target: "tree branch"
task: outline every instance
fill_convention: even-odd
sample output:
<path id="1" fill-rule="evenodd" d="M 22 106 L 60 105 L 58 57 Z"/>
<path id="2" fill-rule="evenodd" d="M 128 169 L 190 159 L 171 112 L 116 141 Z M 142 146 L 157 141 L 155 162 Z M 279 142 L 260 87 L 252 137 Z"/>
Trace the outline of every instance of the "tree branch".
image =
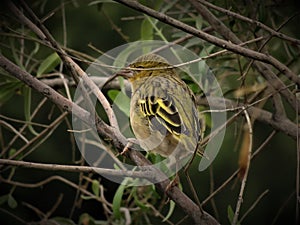
<path id="1" fill-rule="evenodd" d="M 44 41 L 46 45 L 49 45 L 53 47 L 61 58 L 73 76 L 74 80 L 78 83 L 79 81 L 78 77 L 83 79 L 85 83 L 91 84 L 91 88 L 95 93 L 95 95 L 101 103 L 107 115 L 112 126 L 118 128 L 118 124 L 113 111 L 110 106 L 110 104 L 107 100 L 103 94 L 98 88 L 96 89 L 94 84 L 89 78 L 83 70 L 68 56 L 64 50 L 56 41 L 52 36 L 48 30 L 42 23 L 38 17 L 35 14 L 27 5 L 23 0 L 21 2 L 25 9 L 34 20 L 34 22 L 39 25 L 37 26 L 28 19 L 11 1 L 6 1 L 9 7 L 12 12 L 20 21 L 22 23 L 27 26 L 31 29 Z"/>
<path id="2" fill-rule="evenodd" d="M 15 77 L 45 96 L 55 104 L 70 113 L 74 113 L 79 118 L 86 123 L 92 125 L 94 122 L 89 112 L 88 112 L 61 95 L 54 90 L 31 75 L 27 72 L 22 70 L 17 66 L 2 55 L 0 55 L 0 67 L 1 67 Z M 168 189 L 166 193 L 176 204 L 182 208 L 184 212 L 192 218 L 196 224 L 203 224 L 212 225 L 219 224 L 212 216 L 205 212 L 202 214 L 197 205 L 176 186 Z M 123 150 L 127 143 L 126 138 L 118 131 L 113 127 L 107 125 L 101 120 L 96 121 L 96 129 L 100 136 L 104 138 L 112 141 L 114 145 L 119 151 Z M 139 166 L 150 166 L 151 164 L 142 154 L 129 148 L 128 154 L 131 160 Z M 170 182 L 170 180 L 161 172 L 152 168 L 152 173 L 156 175 L 155 180 L 164 180 L 163 182 L 155 183 L 156 186 L 163 194 Z"/>
<path id="3" fill-rule="evenodd" d="M 272 65 L 291 80 L 295 83 L 300 84 L 300 78 L 294 73 L 286 66 L 273 57 L 272 56 L 257 52 L 253 50 L 245 48 L 241 46 L 228 41 L 223 40 L 214 36 L 197 29 L 184 23 L 164 14 L 154 10 L 141 4 L 136 1 L 130 0 L 113 0 L 136 10 L 144 13 L 159 20 L 164 23 L 172 26 L 207 41 L 219 47 L 227 49 L 231 51 L 247 57 L 261 61 Z"/>
<path id="4" fill-rule="evenodd" d="M 250 64 L 251 66 L 252 62 L 254 66 L 259 72 L 268 82 L 268 84 L 281 93 L 295 110 L 297 106 L 300 108 L 300 103 L 298 99 L 296 97 L 286 86 L 274 73 L 269 66 L 259 61 L 253 60 Z M 224 23 L 215 16 L 205 7 L 200 4 L 199 1 L 195 0 L 189 0 L 199 12 L 209 23 L 215 30 L 217 32 L 222 35 L 225 39 L 240 45 L 242 42 L 231 30 L 226 27 Z"/>
<path id="5" fill-rule="evenodd" d="M 227 99 L 225 99 L 226 108 L 229 110 L 236 109 L 240 109 L 244 107 L 248 111 L 250 115 L 255 115 L 255 119 L 268 125 L 272 126 L 274 129 L 282 132 L 289 136 L 295 140 L 297 139 L 298 127 L 298 125 L 294 123 L 287 118 L 286 118 L 279 120 L 275 120 L 273 114 L 265 110 L 249 105 L 239 104 L 234 102 L 234 101 Z M 225 100 L 222 98 L 211 98 L 210 102 L 210 106 L 212 106 L 216 109 L 218 109 L 218 106 L 221 106 L 220 102 L 222 102 Z M 197 98 L 197 104 L 202 105 L 208 105 L 208 104 L 207 100 L 199 98 Z M 220 108 L 221 111 L 224 108 Z"/>
<path id="6" fill-rule="evenodd" d="M 225 9 L 212 4 L 204 0 L 198 0 L 196 1 L 210 8 L 225 14 L 226 15 L 233 17 L 245 22 L 252 24 L 265 30 L 271 34 L 273 36 L 281 39 L 286 40 L 294 44 L 300 45 L 300 40 L 298 39 L 292 38 L 289 36 L 282 33 L 278 32 L 270 27 L 256 20 L 246 17 L 234 12 Z M 298 13 L 294 16 L 299 15 L 299 11 Z M 194 0 L 192 1 L 195 2 Z"/>
<path id="7" fill-rule="evenodd" d="M 103 175 L 107 175 L 119 177 L 123 177 L 142 178 L 152 180 L 156 176 L 149 171 L 149 173 L 142 171 L 128 171 L 103 168 L 87 166 L 83 166 L 63 165 L 55 164 L 39 163 L 29 162 L 14 160 L 4 159 L 0 159 L 0 164 L 4 165 L 8 165 L 27 168 L 31 168 L 50 171 L 57 171 L 76 172 L 93 173 L 97 173 Z"/>

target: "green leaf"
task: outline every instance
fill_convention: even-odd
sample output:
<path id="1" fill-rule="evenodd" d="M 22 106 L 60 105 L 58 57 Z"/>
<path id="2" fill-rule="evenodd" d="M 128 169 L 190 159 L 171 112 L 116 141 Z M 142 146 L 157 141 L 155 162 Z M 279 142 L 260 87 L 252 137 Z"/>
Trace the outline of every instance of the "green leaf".
<path id="1" fill-rule="evenodd" d="M 232 208 L 231 205 L 228 205 L 227 212 L 227 216 L 230 222 L 230 224 L 232 224 L 234 216 L 234 213 Z"/>
<path id="2" fill-rule="evenodd" d="M 38 69 L 37 73 L 37 77 L 40 77 L 42 74 L 47 73 L 54 70 L 55 67 L 60 64 L 61 60 L 57 53 L 55 52 L 51 54 L 41 63 L 41 64 Z"/>
<path id="3" fill-rule="evenodd" d="M 0 84 L 0 91 L 1 89 L 0 96 L 0 106 L 10 99 L 10 98 L 14 96 L 17 90 L 21 88 L 23 85 L 23 83 L 14 79 L 12 79 L 8 80 L 2 81 L 4 82 Z"/>
<path id="4" fill-rule="evenodd" d="M 0 196 L 0 205 L 1 205 L 7 202 L 9 197 L 9 195 L 7 194 L 5 195 Z"/>
<path id="5" fill-rule="evenodd" d="M 138 44 L 136 43 L 132 43 L 134 44 L 131 44 L 119 53 L 117 57 L 115 59 L 113 63 L 113 66 L 117 68 L 123 68 L 127 65 L 126 64 L 128 61 L 129 56 L 134 53 L 137 52 L 138 48 Z"/>
<path id="6" fill-rule="evenodd" d="M 113 199 L 113 203 L 111 204 L 113 204 L 112 208 L 113 210 L 113 214 L 116 219 L 120 219 L 121 218 L 121 214 L 120 210 L 122 199 L 124 192 L 126 186 L 124 185 L 120 185 L 117 190 L 115 194 Z"/>
<path id="7" fill-rule="evenodd" d="M 98 197 L 99 197 L 100 189 L 99 187 L 100 185 L 98 180 L 93 180 L 92 183 L 92 190 L 94 194 Z"/>
<path id="8" fill-rule="evenodd" d="M 85 200 L 88 200 L 95 199 L 95 197 L 91 196 L 81 195 L 81 198 Z"/>
<path id="9" fill-rule="evenodd" d="M 168 41 L 166 37 L 164 35 L 162 31 L 162 29 L 161 29 L 157 26 L 158 20 L 156 19 L 154 19 L 148 16 L 145 16 L 145 19 L 147 19 L 153 28 L 155 32 L 156 30 L 156 35 L 158 35 L 161 39 L 167 43 Z M 144 53 L 148 53 L 145 49 L 144 52 Z"/>
<path id="10" fill-rule="evenodd" d="M 198 16 L 196 18 L 196 24 L 195 24 L 197 29 L 200 30 L 202 29 L 203 22 L 202 17 Z"/>
<path id="11" fill-rule="evenodd" d="M 141 40 L 153 40 L 153 27 L 149 20 L 146 18 L 142 21 L 141 28 Z"/>
<path id="12" fill-rule="evenodd" d="M 17 153 L 17 150 L 15 148 L 11 148 L 9 151 L 9 157 L 11 157 Z M 20 152 L 17 154 L 18 155 L 13 158 L 16 160 L 21 160 L 23 158 L 24 154 L 25 153 Z"/>
<path id="13" fill-rule="evenodd" d="M 16 152 L 16 150 L 17 149 L 13 148 L 9 150 L 9 157 L 13 156 Z"/>
<path id="14" fill-rule="evenodd" d="M 125 115 L 129 117 L 130 113 L 130 98 L 122 92 L 117 90 L 109 90 L 108 93 L 109 98 L 113 101 L 113 105 L 114 103 L 121 111 L 125 113 Z"/>
<path id="15" fill-rule="evenodd" d="M 148 206 L 144 203 L 139 200 L 137 194 L 136 189 L 133 194 L 134 202 L 135 202 L 137 206 L 144 210 L 148 208 Z"/>
<path id="16" fill-rule="evenodd" d="M 200 52 L 199 56 L 202 57 L 207 56 L 214 50 L 215 46 L 213 45 L 209 45 L 208 47 L 204 46 L 203 50 Z"/>
<path id="17" fill-rule="evenodd" d="M 10 194 L 8 196 L 8 204 L 10 208 L 15 209 L 18 205 L 18 204 L 14 197 Z"/>
<path id="18" fill-rule="evenodd" d="M 33 135 L 37 136 L 38 134 L 34 129 L 30 123 L 31 121 L 31 88 L 27 86 L 24 86 L 23 90 L 24 102 L 24 108 L 25 118 L 28 123 L 28 127 L 30 131 Z"/>
<path id="19" fill-rule="evenodd" d="M 195 46 L 199 46 L 199 38 L 192 38 L 188 40 L 184 46 L 184 47 L 189 48 Z"/>
<path id="20" fill-rule="evenodd" d="M 175 207 L 175 203 L 172 199 L 170 202 L 170 207 L 168 213 L 165 218 L 164 218 L 162 222 L 164 222 L 170 218 L 174 211 Z"/>

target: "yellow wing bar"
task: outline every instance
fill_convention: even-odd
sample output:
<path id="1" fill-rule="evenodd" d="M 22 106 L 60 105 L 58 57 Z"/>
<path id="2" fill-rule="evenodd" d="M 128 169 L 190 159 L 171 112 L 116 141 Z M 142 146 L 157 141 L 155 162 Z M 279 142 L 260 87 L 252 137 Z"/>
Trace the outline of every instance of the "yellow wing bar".
<path id="1" fill-rule="evenodd" d="M 161 125 L 171 133 L 176 135 L 180 135 L 182 132 L 186 130 L 183 123 L 182 122 L 179 114 L 176 108 L 172 102 L 168 99 L 164 99 L 153 96 L 145 98 L 139 101 L 140 107 L 141 112 L 143 113 L 145 117 L 148 117 L 150 127 L 157 130 L 162 131 L 162 129 Z"/>

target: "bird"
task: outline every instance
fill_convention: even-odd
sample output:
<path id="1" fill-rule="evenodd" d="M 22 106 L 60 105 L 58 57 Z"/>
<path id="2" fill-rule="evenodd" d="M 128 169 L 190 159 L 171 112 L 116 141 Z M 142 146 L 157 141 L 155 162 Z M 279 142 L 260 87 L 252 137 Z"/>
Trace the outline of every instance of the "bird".
<path id="1" fill-rule="evenodd" d="M 145 151 L 157 154 L 167 158 L 170 157 L 174 159 L 176 163 L 176 168 L 184 165 L 193 156 L 195 152 L 202 156 L 203 154 L 198 147 L 201 140 L 201 129 L 197 107 L 196 107 L 194 94 L 187 84 L 182 80 L 174 68 L 168 62 L 165 58 L 157 54 L 148 54 L 138 57 L 134 62 L 129 65 L 129 69 L 133 72 L 127 77 L 132 87 L 130 107 L 130 123 L 134 134 L 140 145 Z"/>

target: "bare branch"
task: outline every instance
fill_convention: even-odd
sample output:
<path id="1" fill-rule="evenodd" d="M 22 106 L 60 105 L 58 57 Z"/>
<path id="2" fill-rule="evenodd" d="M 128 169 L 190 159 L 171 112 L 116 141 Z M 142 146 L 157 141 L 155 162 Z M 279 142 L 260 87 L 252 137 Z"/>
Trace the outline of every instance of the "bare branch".
<path id="1" fill-rule="evenodd" d="M 240 220 L 241 223 L 246 217 L 255 207 L 266 194 L 268 194 L 269 190 L 268 189 L 266 190 L 261 194 L 260 195 L 251 206 L 245 213 Z"/>
<path id="2" fill-rule="evenodd" d="M 18 79 L 22 81 L 29 86 L 47 97 L 55 104 L 70 113 L 73 113 L 79 118 L 83 121 L 88 124 L 93 124 L 93 121 L 89 113 L 77 105 L 67 99 L 48 86 L 21 69 L 6 58 L 0 54 L 0 66 L 5 70 Z M 197 205 L 186 195 L 177 187 L 172 187 L 168 189 L 166 194 L 177 204 L 195 221 L 195 224 L 219 224 L 212 216 L 205 212 L 202 214 Z M 117 130 L 113 127 L 111 127 L 99 120 L 100 121 L 96 121 L 96 128 L 98 133 L 103 137 L 112 141 L 117 149 L 122 152 L 127 142 L 124 136 Z M 139 166 L 148 166 L 152 164 L 140 153 L 136 151 L 131 151 L 129 148 L 128 154 L 132 160 Z M 162 172 L 156 170 L 152 172 L 154 172 L 159 180 L 163 180 L 165 181 L 156 184 L 157 188 L 164 193 L 170 181 Z"/>
<path id="3" fill-rule="evenodd" d="M 59 44 L 55 40 L 47 29 L 42 23 L 41 21 L 27 5 L 24 1 L 21 1 L 25 9 L 35 21 L 38 25 L 33 24 L 11 1 L 8 1 L 8 5 L 11 10 L 19 19 L 21 23 L 23 23 L 30 28 L 47 44 L 53 47 L 59 55 L 69 69 L 72 74 L 74 79 L 78 84 L 78 77 L 82 78 L 87 83 L 91 84 L 92 82 L 83 70 L 70 58 Z M 112 110 L 108 101 L 100 90 L 95 91 L 95 88 L 92 88 L 95 92 L 96 96 L 103 106 L 108 116 L 110 122 L 112 126 L 118 128 L 118 124 L 115 116 L 113 110 Z M 96 85 L 92 84 L 94 85 L 90 87 L 94 87 Z"/>
<path id="4" fill-rule="evenodd" d="M 287 118 L 282 119 L 278 121 L 274 119 L 274 118 L 273 114 L 267 111 L 253 106 L 253 104 L 245 105 L 241 104 L 238 104 L 231 100 L 227 99 L 225 99 L 226 108 L 229 110 L 240 109 L 240 107 L 245 107 L 248 111 L 250 115 L 255 115 L 257 120 L 271 126 L 275 129 L 282 132 L 296 140 L 297 138 L 298 126 L 290 120 Z M 224 99 L 212 98 L 210 102 L 210 106 L 212 106 L 216 108 L 217 109 L 220 104 L 218 103 L 224 101 Z M 208 105 L 207 101 L 204 99 L 197 98 L 197 104 L 202 105 Z"/>
<path id="5" fill-rule="evenodd" d="M 274 73 L 268 65 L 264 65 L 263 63 L 258 61 L 252 60 L 249 66 L 253 64 L 254 66 L 260 73 L 268 82 L 268 84 L 281 93 L 288 101 L 293 108 L 294 108 L 300 105 L 299 102 L 295 96 L 286 86 Z M 201 1 L 193 0 L 189 0 L 206 20 L 208 21 L 215 30 L 215 31 L 219 33 L 227 40 L 240 45 L 242 42 L 233 32 L 224 25 L 222 21 L 221 21 L 215 16 L 206 8 L 200 4 L 198 3 Z M 203 3 L 202 0 L 201 3 Z"/>
<path id="6" fill-rule="evenodd" d="M 57 105 L 61 107 L 65 110 L 70 113 L 73 109 L 74 113 L 85 122 L 90 122 L 90 117 L 89 113 L 78 106 L 72 102 L 71 102 L 66 98 L 57 93 L 56 91 L 40 81 L 25 71 L 21 69 L 2 55 L 0 55 L 0 66 L 5 70 L 18 79 L 22 81 L 30 87 L 36 90 Z"/>
<path id="7" fill-rule="evenodd" d="M 225 14 L 226 15 L 236 18 L 242 21 L 249 22 L 247 23 L 253 24 L 265 30 L 271 34 L 273 36 L 277 37 L 281 39 L 286 40 L 294 44 L 300 45 L 300 40 L 292 38 L 289 36 L 282 33 L 278 32 L 264 24 L 256 20 L 243 16 L 239 14 L 223 8 L 219 7 L 208 2 L 203 0 L 198 0 L 197 1 L 206 6 L 213 9 Z M 299 15 L 299 13 L 295 15 L 293 16 Z"/>
<path id="8" fill-rule="evenodd" d="M 286 66 L 273 57 L 265 54 L 259 53 L 253 50 L 245 48 L 231 42 L 223 40 L 195 28 L 173 18 L 164 14 L 154 10 L 141 4 L 136 1 L 128 0 L 113 0 L 136 10 L 144 13 L 161 21 L 162 22 L 170 25 L 207 41 L 220 47 L 250 58 L 255 59 L 262 62 L 265 62 L 272 65 L 294 82 L 300 85 L 300 78 L 294 73 Z"/>
<path id="9" fill-rule="evenodd" d="M 246 182 L 248 177 L 248 173 L 250 165 L 252 148 L 253 144 L 253 134 L 252 125 L 248 111 L 245 109 L 244 108 L 244 112 L 247 123 L 245 127 L 246 131 L 245 130 L 245 135 L 247 135 L 246 140 L 247 138 L 246 146 L 245 146 L 241 148 L 245 148 L 246 151 L 248 147 L 247 156 L 247 160 L 246 164 L 245 172 L 243 172 L 243 176 L 240 191 L 236 207 L 235 213 L 233 219 L 232 224 L 235 225 L 238 223 L 238 218 L 242 202 L 243 202 L 243 197 L 246 185 Z"/>
<path id="10" fill-rule="evenodd" d="M 153 177 L 155 177 L 155 174 L 151 174 L 151 172 L 132 171 L 128 171 L 111 169 L 95 167 L 87 166 L 79 166 L 63 165 L 55 164 L 37 163 L 5 159 L 0 159 L 0 164 L 20 167 L 31 168 L 50 171 L 59 171 L 74 172 L 79 173 L 77 172 L 92 173 L 97 173 L 103 175 L 109 175 L 119 177 L 145 178 L 146 179 L 153 180 Z"/>

